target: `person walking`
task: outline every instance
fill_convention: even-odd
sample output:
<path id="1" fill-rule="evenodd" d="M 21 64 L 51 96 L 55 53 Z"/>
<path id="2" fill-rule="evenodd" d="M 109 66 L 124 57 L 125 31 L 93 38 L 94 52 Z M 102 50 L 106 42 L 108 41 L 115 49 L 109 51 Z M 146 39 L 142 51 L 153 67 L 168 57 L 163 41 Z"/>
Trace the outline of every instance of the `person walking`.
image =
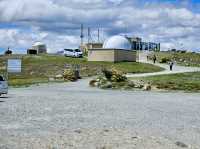
<path id="1" fill-rule="evenodd" d="M 153 62 L 155 65 L 156 59 L 157 59 L 155 55 L 153 57 Z"/>
<path id="2" fill-rule="evenodd" d="M 173 70 L 173 66 L 174 64 L 172 60 L 169 64 L 170 68 L 170 72 L 171 71 Z"/>

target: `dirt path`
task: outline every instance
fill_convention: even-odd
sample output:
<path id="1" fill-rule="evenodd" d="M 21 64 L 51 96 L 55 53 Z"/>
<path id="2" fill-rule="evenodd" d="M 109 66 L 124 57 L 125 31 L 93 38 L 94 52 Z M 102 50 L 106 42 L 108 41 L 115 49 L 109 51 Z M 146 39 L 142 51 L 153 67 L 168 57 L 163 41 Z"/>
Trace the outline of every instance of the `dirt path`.
<path id="1" fill-rule="evenodd" d="M 200 71 L 200 67 L 190 67 L 180 66 L 175 64 L 173 67 L 173 70 L 171 71 L 169 70 L 169 66 L 170 65 L 157 63 L 153 65 L 155 65 L 161 67 L 165 69 L 164 71 L 151 73 L 135 74 L 127 74 L 127 77 L 139 77 L 154 76 L 158 75 L 173 74 L 180 73 L 191 72 L 195 72 Z M 147 63 L 154 64 L 148 61 L 144 61 Z"/>

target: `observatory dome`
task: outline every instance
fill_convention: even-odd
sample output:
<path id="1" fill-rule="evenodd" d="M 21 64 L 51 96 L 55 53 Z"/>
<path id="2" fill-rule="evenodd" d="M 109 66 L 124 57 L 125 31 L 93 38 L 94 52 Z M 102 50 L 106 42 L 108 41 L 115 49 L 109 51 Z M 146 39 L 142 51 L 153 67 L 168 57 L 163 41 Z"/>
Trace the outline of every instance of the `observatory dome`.
<path id="1" fill-rule="evenodd" d="M 103 48 L 108 49 L 116 49 L 131 50 L 132 48 L 132 46 L 128 39 L 126 37 L 118 35 L 114 36 L 113 36 L 109 38 L 109 39 L 104 42 Z"/>
<path id="2" fill-rule="evenodd" d="M 35 46 L 45 46 L 45 44 L 41 42 L 36 42 L 32 45 Z"/>

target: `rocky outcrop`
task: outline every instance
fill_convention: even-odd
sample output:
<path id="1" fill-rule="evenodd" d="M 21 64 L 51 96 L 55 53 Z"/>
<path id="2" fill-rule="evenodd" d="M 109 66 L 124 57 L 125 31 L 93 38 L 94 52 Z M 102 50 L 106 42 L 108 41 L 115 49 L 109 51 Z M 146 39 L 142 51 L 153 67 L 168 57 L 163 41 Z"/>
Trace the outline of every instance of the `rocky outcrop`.
<path id="1" fill-rule="evenodd" d="M 126 76 L 121 72 L 114 69 L 108 70 L 103 69 L 102 74 L 95 79 L 91 80 L 89 84 L 92 87 L 97 87 L 103 89 L 123 89 L 127 90 L 136 89 L 144 90 L 148 91 L 152 89 L 151 84 L 149 83 L 145 83 L 145 82 L 141 80 L 131 81 L 133 80 L 128 80 Z"/>

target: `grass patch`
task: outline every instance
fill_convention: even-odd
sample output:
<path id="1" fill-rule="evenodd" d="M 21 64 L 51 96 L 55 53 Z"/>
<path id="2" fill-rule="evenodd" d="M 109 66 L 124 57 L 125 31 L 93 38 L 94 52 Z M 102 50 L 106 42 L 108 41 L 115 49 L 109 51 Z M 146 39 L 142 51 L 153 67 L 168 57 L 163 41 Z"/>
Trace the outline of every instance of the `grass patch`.
<path id="1" fill-rule="evenodd" d="M 180 90 L 196 92 L 200 92 L 200 72 L 193 72 L 189 73 L 183 73 L 177 74 L 163 75 L 147 77 L 137 78 L 133 78 L 134 80 L 137 79 L 144 80 L 146 82 L 151 82 L 152 85 L 157 86 L 158 89 L 175 90 Z"/>
<path id="2" fill-rule="evenodd" d="M 118 63 L 106 62 L 88 62 L 86 58 L 73 58 L 61 56 L 49 55 L 39 55 L 35 56 L 25 55 L 13 55 L 11 56 L 1 56 L 0 59 L 0 72 L 6 71 L 5 70 L 6 66 L 6 62 L 8 58 L 13 58 L 20 57 L 22 60 L 22 73 L 13 75 L 14 74 L 9 74 L 9 84 L 12 86 L 17 86 L 29 84 L 33 84 L 42 82 L 48 82 L 49 78 L 59 74 L 63 74 L 66 65 L 72 65 L 76 64 L 80 65 L 80 74 L 82 77 L 93 76 L 98 74 L 104 68 L 110 69 L 113 68 L 117 70 L 121 71 L 125 73 L 145 73 L 162 71 L 164 69 L 150 64 L 146 64 L 134 62 L 122 62 Z"/>
<path id="3" fill-rule="evenodd" d="M 27 87 L 34 84 L 44 83 L 48 83 L 48 79 L 46 78 L 24 78 L 26 79 L 23 78 L 19 79 L 21 78 L 16 78 L 14 79 L 15 78 L 9 80 L 9 85 L 15 87 L 21 87 L 22 86 Z"/>
<path id="4" fill-rule="evenodd" d="M 156 55 L 157 59 L 159 62 L 163 60 L 162 59 L 174 60 L 178 63 L 177 64 L 185 66 L 189 66 L 200 67 L 200 54 L 198 53 L 188 53 L 172 52 L 155 52 L 154 54 Z"/>

